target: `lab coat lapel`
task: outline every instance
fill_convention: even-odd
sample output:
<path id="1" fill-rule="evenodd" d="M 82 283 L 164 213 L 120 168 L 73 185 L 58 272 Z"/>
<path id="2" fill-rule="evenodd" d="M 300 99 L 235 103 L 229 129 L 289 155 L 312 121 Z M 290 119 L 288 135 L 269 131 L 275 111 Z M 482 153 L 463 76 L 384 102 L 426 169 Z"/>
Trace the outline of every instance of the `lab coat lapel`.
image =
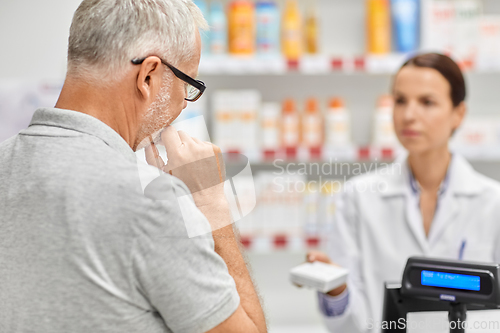
<path id="1" fill-rule="evenodd" d="M 429 250 L 429 246 L 423 225 L 422 216 L 419 207 L 419 201 L 411 191 L 410 186 L 407 186 L 406 195 L 405 194 L 406 204 L 406 219 L 410 229 L 414 237 L 418 243 L 422 251 L 426 256 Z"/>
<path id="2" fill-rule="evenodd" d="M 424 229 L 418 200 L 412 192 L 411 187 L 409 184 L 410 180 L 410 173 L 406 154 L 396 160 L 395 163 L 399 163 L 401 166 L 399 174 L 395 175 L 389 179 L 387 191 L 385 191 L 381 196 L 388 198 L 398 196 L 403 197 L 405 204 L 405 222 L 408 226 L 414 239 L 418 244 L 421 249 L 422 253 L 427 254 L 429 248 Z"/>
<path id="3" fill-rule="evenodd" d="M 442 238 L 448 227 L 456 221 L 460 211 L 459 196 L 472 196 L 480 194 L 482 189 L 480 185 L 481 183 L 478 179 L 478 175 L 469 163 L 461 155 L 453 154 L 452 164 L 449 170 L 450 174 L 449 183 L 443 198 L 441 198 L 436 214 L 429 233 L 429 243 L 431 247 L 437 244 Z"/>
<path id="4" fill-rule="evenodd" d="M 436 245 L 442 237 L 449 225 L 456 221 L 457 216 L 459 212 L 459 205 L 457 201 L 457 198 L 450 188 L 441 199 L 432 224 L 429 234 L 428 241 L 430 246 L 432 247 Z"/>

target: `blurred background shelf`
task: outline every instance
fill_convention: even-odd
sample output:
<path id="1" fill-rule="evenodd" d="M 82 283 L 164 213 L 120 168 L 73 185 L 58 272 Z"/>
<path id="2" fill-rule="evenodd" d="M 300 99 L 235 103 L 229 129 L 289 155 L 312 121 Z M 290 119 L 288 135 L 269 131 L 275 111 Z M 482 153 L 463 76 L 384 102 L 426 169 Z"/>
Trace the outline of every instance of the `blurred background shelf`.
<path id="1" fill-rule="evenodd" d="M 248 235 L 241 237 L 242 245 L 249 251 L 256 254 L 268 254 L 277 251 L 282 251 L 292 253 L 304 253 L 304 251 L 320 249 L 324 240 L 317 236 L 306 237 L 300 236 L 290 236 L 286 234 L 281 235 L 265 236 L 248 236 Z"/>
<path id="2" fill-rule="evenodd" d="M 280 75 L 291 74 L 314 75 L 345 74 L 393 74 L 403 63 L 407 59 L 409 55 L 401 54 L 391 54 L 393 55 L 379 56 L 333 57 L 326 55 L 309 55 L 297 60 L 288 60 L 282 56 L 243 57 L 222 55 L 220 56 L 211 56 L 209 55 L 202 57 L 199 71 L 201 75 Z"/>
<path id="3" fill-rule="evenodd" d="M 249 163 L 253 166 L 273 166 L 280 167 L 290 165 L 298 167 L 302 167 L 306 164 L 325 164 L 348 163 L 392 163 L 400 154 L 404 154 L 403 150 L 390 148 L 354 147 L 328 150 L 318 149 L 311 150 L 304 148 L 300 148 L 292 152 L 288 152 L 284 149 L 280 150 L 265 151 L 259 150 L 231 151 L 226 154 L 226 163 L 230 165 L 236 165 Z M 488 162 L 500 163 L 500 147 L 494 146 L 489 147 L 477 146 L 455 146 L 452 151 L 460 154 L 470 161 L 475 163 Z"/>
<path id="4" fill-rule="evenodd" d="M 308 55 L 296 60 L 288 60 L 282 56 L 265 57 L 253 56 L 249 57 L 225 55 L 215 56 L 209 55 L 203 56 L 200 63 L 199 74 L 206 77 L 231 75 L 232 76 L 270 75 L 279 76 L 296 76 L 307 75 L 311 76 L 330 75 L 388 75 L 393 76 L 405 61 L 411 58 L 412 54 L 400 54 L 396 53 L 387 55 L 362 55 L 354 57 L 349 57 L 321 55 Z M 473 68 L 471 64 L 465 65 L 464 71 L 473 74 L 500 74 L 500 62 L 487 68 Z"/>

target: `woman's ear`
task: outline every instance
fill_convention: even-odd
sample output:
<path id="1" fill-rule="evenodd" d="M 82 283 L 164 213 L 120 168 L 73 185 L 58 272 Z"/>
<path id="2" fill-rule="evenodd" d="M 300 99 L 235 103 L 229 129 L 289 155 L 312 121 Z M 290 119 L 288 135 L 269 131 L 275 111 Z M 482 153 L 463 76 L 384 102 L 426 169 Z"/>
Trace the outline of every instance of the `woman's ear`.
<path id="1" fill-rule="evenodd" d="M 459 128 L 465 117 L 467 110 L 467 106 L 464 100 L 459 105 L 454 108 L 452 116 L 453 118 L 452 122 L 453 128 L 453 132 L 454 132 Z"/>

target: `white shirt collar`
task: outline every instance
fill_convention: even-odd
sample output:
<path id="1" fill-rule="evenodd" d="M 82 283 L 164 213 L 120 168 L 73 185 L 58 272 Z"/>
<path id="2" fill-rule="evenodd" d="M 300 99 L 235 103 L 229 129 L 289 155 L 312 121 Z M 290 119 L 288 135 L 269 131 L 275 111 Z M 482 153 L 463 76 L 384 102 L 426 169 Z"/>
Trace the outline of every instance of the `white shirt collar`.
<path id="1" fill-rule="evenodd" d="M 484 187 L 483 183 L 480 178 L 482 176 L 474 170 L 464 157 L 454 152 L 452 158 L 447 174 L 448 179 L 441 185 L 441 190 L 450 191 L 457 195 L 477 195 L 481 193 Z M 392 196 L 405 195 L 411 185 L 409 181 L 411 178 L 411 171 L 408 165 L 408 156 L 406 152 L 395 160 L 392 170 L 399 170 L 399 172 L 393 172 L 387 175 L 387 184 L 386 191 L 382 192 L 382 196 L 388 197 Z"/>

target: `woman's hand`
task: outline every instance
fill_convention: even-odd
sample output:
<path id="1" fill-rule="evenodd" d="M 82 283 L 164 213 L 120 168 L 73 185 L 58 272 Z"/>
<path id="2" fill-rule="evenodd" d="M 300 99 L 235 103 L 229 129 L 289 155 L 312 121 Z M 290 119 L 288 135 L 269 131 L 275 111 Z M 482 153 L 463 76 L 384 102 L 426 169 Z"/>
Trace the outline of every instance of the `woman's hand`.
<path id="1" fill-rule="evenodd" d="M 306 261 L 312 263 L 316 261 L 332 265 L 338 267 L 338 265 L 334 264 L 326 254 L 322 252 L 318 251 L 309 251 L 307 255 Z M 327 293 L 328 295 L 336 297 L 343 293 L 347 288 L 347 284 L 345 284 Z"/>

